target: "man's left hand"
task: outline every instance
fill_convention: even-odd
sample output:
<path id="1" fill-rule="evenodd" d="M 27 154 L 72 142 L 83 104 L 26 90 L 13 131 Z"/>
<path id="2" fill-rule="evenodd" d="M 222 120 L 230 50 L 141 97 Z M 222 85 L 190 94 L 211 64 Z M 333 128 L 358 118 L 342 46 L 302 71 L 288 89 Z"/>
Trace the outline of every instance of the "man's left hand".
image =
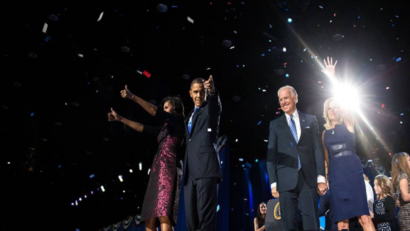
<path id="1" fill-rule="evenodd" d="M 324 183 L 318 183 L 318 194 L 322 196 L 326 194 L 327 189 L 328 189 L 326 184 Z"/>
<path id="2" fill-rule="evenodd" d="M 215 90 L 214 83 L 212 75 L 210 75 L 209 79 L 205 81 L 205 79 L 203 82 L 205 90 L 206 89 L 208 89 L 208 90 L 210 94 L 214 94 Z"/>

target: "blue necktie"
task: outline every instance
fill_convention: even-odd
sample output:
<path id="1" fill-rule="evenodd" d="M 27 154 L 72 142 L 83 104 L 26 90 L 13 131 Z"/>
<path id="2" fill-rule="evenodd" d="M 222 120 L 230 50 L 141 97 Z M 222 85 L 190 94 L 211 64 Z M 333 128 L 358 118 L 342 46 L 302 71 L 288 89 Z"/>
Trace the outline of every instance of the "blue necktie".
<path id="1" fill-rule="evenodd" d="M 194 111 L 191 116 L 188 124 L 188 129 L 189 135 L 191 133 L 192 125 L 192 121 L 194 113 L 197 111 L 198 107 L 195 107 Z"/>
<path id="2" fill-rule="evenodd" d="M 295 123 L 293 119 L 293 115 L 290 115 L 290 129 L 294 138 L 296 142 L 297 144 L 298 142 L 298 138 L 297 131 Z M 301 166 L 300 158 L 298 154 L 298 170 L 300 170 Z"/>

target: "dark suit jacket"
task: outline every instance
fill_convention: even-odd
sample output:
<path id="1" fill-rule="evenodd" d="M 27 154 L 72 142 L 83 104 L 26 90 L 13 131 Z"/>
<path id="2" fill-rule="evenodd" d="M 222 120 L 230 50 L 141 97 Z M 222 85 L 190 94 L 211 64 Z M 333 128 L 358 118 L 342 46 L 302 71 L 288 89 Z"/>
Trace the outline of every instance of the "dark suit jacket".
<path id="1" fill-rule="evenodd" d="M 222 177 L 218 152 L 216 148 L 219 129 L 220 113 L 221 115 L 222 108 L 218 92 L 216 91 L 213 96 L 207 95 L 207 101 L 194 113 L 192 120 L 191 134 L 187 133 L 186 144 L 185 165 L 184 169 L 185 177 L 185 185 L 190 174 L 195 179 L 210 177 L 216 177 L 220 179 Z M 193 111 L 192 110 L 187 119 L 186 124 L 188 123 Z"/>
<path id="2" fill-rule="evenodd" d="M 300 120 L 301 132 L 299 143 L 296 143 L 286 119 L 285 115 L 270 122 L 269 138 L 267 158 L 267 167 L 270 183 L 277 182 L 277 191 L 280 192 L 292 190 L 296 188 L 298 176 L 298 155 L 299 153 L 303 172 L 306 178 L 307 184 L 311 187 L 317 187 L 317 176 L 320 175 L 325 176 L 325 172 L 323 148 L 321 141 L 321 135 L 318 128 L 318 124 L 315 116 L 302 113 L 298 111 Z"/>

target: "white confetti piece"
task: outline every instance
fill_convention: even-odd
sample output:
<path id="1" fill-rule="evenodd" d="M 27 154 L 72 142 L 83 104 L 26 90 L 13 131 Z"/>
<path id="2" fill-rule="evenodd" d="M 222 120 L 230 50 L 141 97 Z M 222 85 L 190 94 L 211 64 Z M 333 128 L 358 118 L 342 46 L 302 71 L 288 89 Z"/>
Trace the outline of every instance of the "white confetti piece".
<path id="1" fill-rule="evenodd" d="M 45 33 L 47 33 L 48 25 L 46 22 L 43 27 L 43 28 L 42 32 Z"/>
<path id="2" fill-rule="evenodd" d="M 137 69 L 137 74 L 138 72 L 141 76 L 142 74 L 142 72 L 138 70 Z"/>
<path id="3" fill-rule="evenodd" d="M 231 50 L 235 48 L 235 46 L 233 46 L 229 48 L 231 49 Z"/>
<path id="4" fill-rule="evenodd" d="M 188 15 L 187 20 L 193 24 L 194 24 L 194 20 L 192 19 L 191 19 Z"/>
<path id="5" fill-rule="evenodd" d="M 79 57 L 83 58 L 84 57 L 83 54 L 78 54 L 78 58 Z"/>
<path id="6" fill-rule="evenodd" d="M 101 12 L 101 13 L 97 21 L 98 22 L 102 19 L 104 12 Z"/>
<path id="7" fill-rule="evenodd" d="M 208 128 L 208 132 L 212 132 L 212 129 L 210 128 Z"/>

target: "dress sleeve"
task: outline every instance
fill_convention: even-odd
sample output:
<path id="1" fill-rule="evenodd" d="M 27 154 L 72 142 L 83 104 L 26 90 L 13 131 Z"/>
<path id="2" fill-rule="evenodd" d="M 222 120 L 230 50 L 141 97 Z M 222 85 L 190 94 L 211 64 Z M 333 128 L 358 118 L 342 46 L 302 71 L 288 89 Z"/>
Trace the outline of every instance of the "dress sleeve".
<path id="1" fill-rule="evenodd" d="M 383 203 L 384 209 L 384 213 L 380 215 L 376 209 L 374 215 L 374 220 L 378 222 L 389 222 L 394 220 L 395 212 L 395 202 L 393 198 L 389 196 L 388 195 Z"/>

